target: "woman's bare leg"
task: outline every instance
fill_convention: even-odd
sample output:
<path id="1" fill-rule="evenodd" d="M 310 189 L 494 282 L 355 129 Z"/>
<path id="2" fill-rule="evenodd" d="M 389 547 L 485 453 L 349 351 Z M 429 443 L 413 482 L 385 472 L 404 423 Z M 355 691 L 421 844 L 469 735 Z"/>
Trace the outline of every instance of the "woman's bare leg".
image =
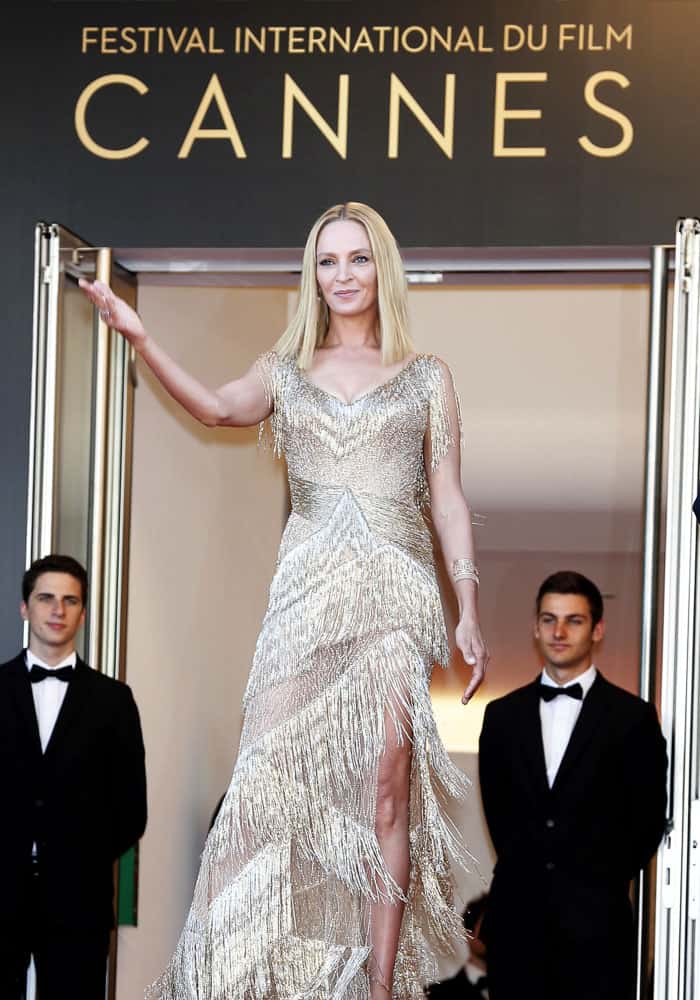
<path id="1" fill-rule="evenodd" d="M 409 845 L 409 807 L 411 756 L 410 735 L 404 734 L 402 742 L 399 742 L 395 728 L 387 712 L 386 725 L 386 749 L 379 762 L 375 828 L 383 858 L 391 876 L 405 894 L 408 888 L 410 868 Z M 368 965 L 371 1000 L 386 1000 L 390 997 L 404 906 L 403 901 L 373 903 L 371 909 L 371 938 L 372 952 Z"/>

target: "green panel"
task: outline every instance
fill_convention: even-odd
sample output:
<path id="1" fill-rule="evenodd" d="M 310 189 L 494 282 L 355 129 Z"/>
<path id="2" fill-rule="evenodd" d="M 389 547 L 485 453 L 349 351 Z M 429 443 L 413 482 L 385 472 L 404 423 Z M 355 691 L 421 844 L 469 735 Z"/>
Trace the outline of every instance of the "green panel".
<path id="1" fill-rule="evenodd" d="M 136 845 L 123 854 L 119 861 L 118 894 L 117 923 L 121 926 L 137 926 L 137 908 L 138 896 L 137 891 L 138 869 L 138 845 Z"/>

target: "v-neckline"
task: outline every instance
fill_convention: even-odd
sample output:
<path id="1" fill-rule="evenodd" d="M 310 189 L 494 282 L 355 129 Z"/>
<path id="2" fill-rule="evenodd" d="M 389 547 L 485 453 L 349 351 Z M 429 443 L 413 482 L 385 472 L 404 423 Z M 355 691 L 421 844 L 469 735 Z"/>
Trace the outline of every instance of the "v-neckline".
<path id="1" fill-rule="evenodd" d="M 394 382 L 399 378 L 418 361 L 422 354 L 417 353 L 413 358 L 391 377 L 365 390 L 351 400 L 347 401 L 323 388 L 323 387 L 312 381 L 302 369 L 297 365 L 297 371 L 303 382 L 324 396 L 347 408 L 351 407 Z"/>

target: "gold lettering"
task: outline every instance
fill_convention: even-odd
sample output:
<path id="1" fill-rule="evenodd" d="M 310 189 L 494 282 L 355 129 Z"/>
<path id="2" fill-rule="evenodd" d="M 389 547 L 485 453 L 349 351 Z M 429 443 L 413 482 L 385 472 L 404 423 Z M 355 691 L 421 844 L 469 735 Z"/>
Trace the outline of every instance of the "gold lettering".
<path id="1" fill-rule="evenodd" d="M 166 29 L 167 33 L 172 49 L 175 53 L 179 52 L 182 46 L 188 31 L 187 27 L 182 28 L 178 36 L 176 36 L 172 28 L 168 26 Z"/>
<path id="2" fill-rule="evenodd" d="M 568 43 L 576 40 L 575 32 L 576 26 L 575 24 L 559 24 L 559 32 L 558 47 L 561 52 Z"/>
<path id="3" fill-rule="evenodd" d="M 424 27 L 413 25 L 404 29 L 401 36 L 402 48 L 411 53 L 417 53 L 425 50 L 428 44 L 428 36 Z M 410 45 L 408 40 L 411 34 L 418 34 L 418 40 L 416 44 Z"/>
<path id="4" fill-rule="evenodd" d="M 374 53 L 374 47 L 366 27 L 364 25 L 360 30 L 352 49 L 353 53 L 357 52 L 361 48 L 367 49 L 369 52 Z"/>
<path id="5" fill-rule="evenodd" d="M 470 52 L 475 52 L 476 50 L 471 34 L 466 26 L 463 26 L 455 44 L 455 52 L 459 51 L 462 48 L 468 48 Z"/>
<path id="6" fill-rule="evenodd" d="M 142 35 L 144 39 L 144 46 L 143 50 L 146 55 L 150 52 L 150 44 L 151 36 L 157 29 L 153 26 L 149 26 L 147 27 L 139 27 L 139 30 Z"/>
<path id="7" fill-rule="evenodd" d="M 135 37 L 135 27 L 125 26 L 121 32 L 121 37 L 122 41 L 119 48 L 120 53 L 125 54 L 131 54 L 137 50 L 137 43 Z"/>
<path id="8" fill-rule="evenodd" d="M 301 26 L 290 26 L 288 29 L 289 36 L 288 47 L 288 52 L 291 54 L 304 54 L 304 40 L 303 36 L 305 29 Z"/>
<path id="9" fill-rule="evenodd" d="M 116 43 L 116 36 L 117 28 L 112 26 L 108 27 L 103 27 L 101 32 L 102 38 L 101 54 L 118 54 L 118 49 Z"/>
<path id="10" fill-rule="evenodd" d="M 452 26 L 450 25 L 445 27 L 445 33 L 443 36 L 434 25 L 430 27 L 430 51 L 435 52 L 437 48 L 437 42 L 441 45 L 444 50 L 450 52 L 452 45 Z"/>
<path id="11" fill-rule="evenodd" d="M 385 42 L 386 34 L 391 31 L 391 26 L 373 26 L 373 31 L 379 34 L 379 41 L 377 49 L 378 53 L 383 53 L 385 50 Z"/>
<path id="12" fill-rule="evenodd" d="M 507 87 L 509 83 L 546 82 L 548 73 L 497 73 L 496 78 L 494 121 L 494 140 L 493 153 L 494 157 L 546 157 L 546 147 L 505 147 L 505 121 L 514 119 L 521 120 L 541 119 L 543 112 L 539 109 L 510 109 L 506 107 Z"/>
<path id="13" fill-rule="evenodd" d="M 187 55 L 192 49 L 196 49 L 202 53 L 206 53 L 206 48 L 204 41 L 198 28 L 193 28 L 184 50 Z"/>
<path id="14" fill-rule="evenodd" d="M 207 50 L 209 54 L 223 54 L 224 50 L 216 46 L 216 29 L 211 26 L 208 29 L 208 45 Z"/>
<path id="15" fill-rule="evenodd" d="M 632 24 L 628 24 L 618 33 L 612 25 L 607 25 L 607 30 L 606 43 L 609 50 L 613 44 L 624 44 L 628 51 L 632 49 Z"/>
<path id="16" fill-rule="evenodd" d="M 312 53 L 318 48 L 324 55 L 327 51 L 325 43 L 327 34 L 326 28 L 318 26 L 309 26 L 309 52 Z"/>
<path id="17" fill-rule="evenodd" d="M 333 130 L 326 120 L 298 86 L 289 74 L 285 74 L 283 117 L 282 158 L 288 159 L 293 157 L 293 121 L 295 100 L 299 104 L 326 139 L 333 147 L 341 158 L 346 159 L 347 149 L 349 86 L 349 74 L 339 74 L 337 132 Z"/>
<path id="18" fill-rule="evenodd" d="M 620 127 L 622 134 L 620 141 L 616 145 L 609 147 L 602 147 L 594 144 L 586 135 L 579 137 L 578 142 L 585 151 L 591 155 L 602 158 L 606 158 L 619 156 L 626 152 L 631 146 L 634 138 L 634 129 L 630 120 L 624 114 L 600 101 L 597 97 L 595 91 L 600 82 L 607 80 L 617 83 L 620 87 L 627 88 L 630 84 L 630 80 L 623 75 L 614 71 L 602 71 L 588 78 L 584 90 L 584 96 L 587 104 L 597 113 L 613 121 Z"/>
<path id="19" fill-rule="evenodd" d="M 260 37 L 256 36 L 252 29 L 246 26 L 244 36 L 244 50 L 247 55 L 251 50 L 251 42 L 261 53 L 265 53 L 265 29 L 263 26 L 260 30 Z"/>
<path id="20" fill-rule="evenodd" d="M 506 24 L 504 27 L 504 36 L 503 47 L 504 51 L 517 51 L 523 47 L 525 43 L 525 32 L 523 28 L 515 24 Z"/>
<path id="21" fill-rule="evenodd" d="M 350 52 L 350 28 L 346 26 L 345 33 L 345 37 L 341 36 L 337 29 L 331 26 L 330 31 L 330 51 L 332 54 L 335 50 L 336 45 L 346 52 Z"/>
<path id="22" fill-rule="evenodd" d="M 81 53 L 84 54 L 87 50 L 87 46 L 98 44 L 98 37 L 99 29 L 95 26 L 84 26 L 82 30 L 81 47 Z"/>
<path id="23" fill-rule="evenodd" d="M 478 51 L 487 53 L 494 51 L 493 47 L 486 45 L 485 40 L 485 29 L 483 25 L 479 25 L 477 36 L 478 38 Z"/>
<path id="24" fill-rule="evenodd" d="M 202 139 L 229 139 L 237 158 L 246 158 L 246 153 L 230 109 L 216 73 L 211 78 L 194 116 L 186 136 L 178 153 L 178 158 L 187 158 L 195 141 Z M 201 127 L 213 101 L 216 103 L 219 113 L 224 124 L 224 128 L 213 129 Z"/>
<path id="25" fill-rule="evenodd" d="M 584 41 L 584 26 L 580 25 L 579 36 L 579 47 L 581 50 L 594 51 L 604 51 L 604 46 L 595 42 L 595 27 L 592 23 L 587 26 L 587 41 Z"/>
<path id="26" fill-rule="evenodd" d="M 534 33 L 534 25 L 528 23 L 527 30 L 527 43 L 529 51 L 541 51 L 546 48 L 548 39 L 548 26 L 545 24 L 541 25 L 540 30 L 540 38 L 538 43 L 535 42 Z"/>
<path id="27" fill-rule="evenodd" d="M 397 158 L 399 154 L 399 118 L 401 101 L 403 102 L 443 152 L 447 158 L 452 159 L 453 153 L 455 95 L 455 74 L 445 74 L 443 131 L 441 132 L 404 85 L 396 74 L 392 73 L 390 87 L 388 158 Z"/>
<path id="28" fill-rule="evenodd" d="M 271 33 L 274 39 L 273 52 L 278 55 L 280 51 L 280 35 L 287 30 L 284 26 L 269 26 L 267 30 Z"/>
<path id="29" fill-rule="evenodd" d="M 77 135 L 82 143 L 93 155 L 110 160 L 124 159 L 138 155 L 149 145 L 149 140 L 142 137 L 129 147 L 118 149 L 112 149 L 99 145 L 89 134 L 86 124 L 86 113 L 88 105 L 93 95 L 102 88 L 112 85 L 125 85 L 132 88 L 142 95 L 148 92 L 148 87 L 139 79 L 130 75 L 118 74 L 110 74 L 97 78 L 85 87 L 77 101 L 74 118 L 74 123 Z"/>

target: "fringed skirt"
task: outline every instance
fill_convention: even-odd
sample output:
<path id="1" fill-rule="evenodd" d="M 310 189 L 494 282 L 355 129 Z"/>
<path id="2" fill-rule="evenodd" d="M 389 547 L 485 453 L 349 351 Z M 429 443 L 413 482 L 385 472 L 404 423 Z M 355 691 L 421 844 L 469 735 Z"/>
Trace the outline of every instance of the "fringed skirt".
<path id="1" fill-rule="evenodd" d="M 467 781 L 449 759 L 437 733 L 428 691 L 432 663 L 448 661 L 444 621 L 434 569 L 373 534 L 351 490 L 340 495 L 329 518 L 316 526 L 293 512 L 288 523 L 244 701 L 245 719 L 238 758 L 231 784 L 205 847 L 190 913 L 170 966 L 146 994 L 155 1000 L 365 1000 L 370 995 L 366 965 L 372 949 L 371 903 L 403 900 L 405 905 L 394 979 L 394 998 L 423 1000 L 422 986 L 435 978 L 435 952 L 450 952 L 463 929 L 452 899 L 451 862 L 467 859 L 444 811 L 444 799 L 465 794 Z M 406 894 L 395 883 L 385 864 L 375 830 L 377 776 L 390 725 L 394 742 L 412 741 L 409 814 L 410 880 Z"/>

